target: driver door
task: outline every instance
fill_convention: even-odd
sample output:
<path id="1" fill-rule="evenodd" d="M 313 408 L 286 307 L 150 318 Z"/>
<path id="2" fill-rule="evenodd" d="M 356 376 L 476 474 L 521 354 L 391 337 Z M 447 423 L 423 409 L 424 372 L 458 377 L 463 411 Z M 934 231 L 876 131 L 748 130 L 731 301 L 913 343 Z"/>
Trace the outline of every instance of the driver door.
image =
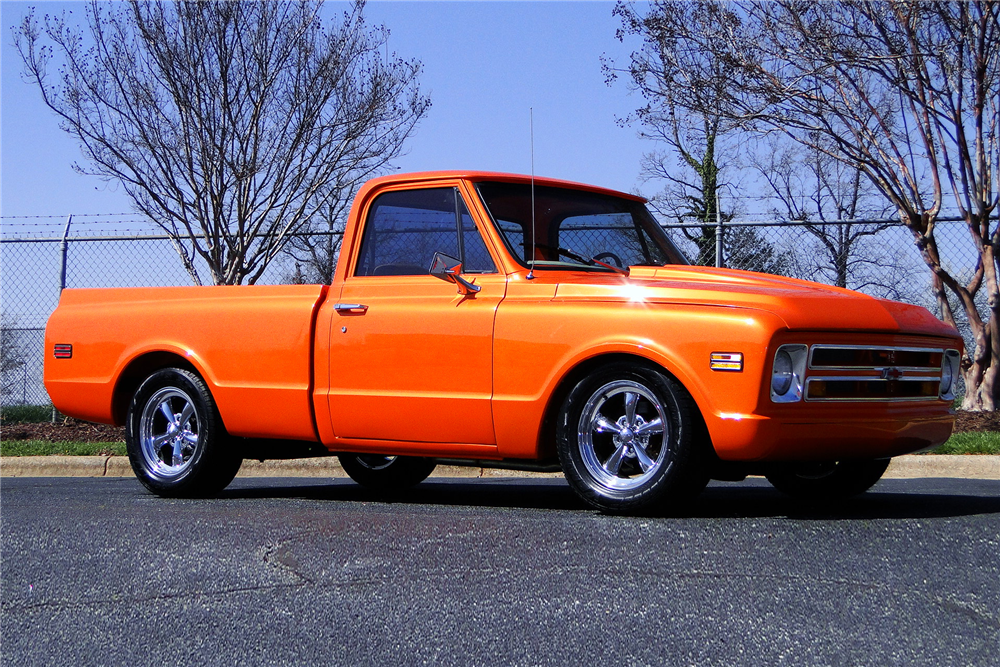
<path id="1" fill-rule="evenodd" d="M 333 428 L 338 438 L 436 443 L 495 445 L 491 405 L 492 389 L 492 343 L 495 312 L 506 291 L 506 277 L 496 272 L 495 265 L 457 187 L 394 190 L 378 196 L 369 208 L 361 247 L 353 269 L 344 282 L 331 328 L 329 405 Z M 462 259 L 462 275 L 481 289 L 477 292 L 458 289 L 456 284 L 428 274 L 436 251 Z"/>

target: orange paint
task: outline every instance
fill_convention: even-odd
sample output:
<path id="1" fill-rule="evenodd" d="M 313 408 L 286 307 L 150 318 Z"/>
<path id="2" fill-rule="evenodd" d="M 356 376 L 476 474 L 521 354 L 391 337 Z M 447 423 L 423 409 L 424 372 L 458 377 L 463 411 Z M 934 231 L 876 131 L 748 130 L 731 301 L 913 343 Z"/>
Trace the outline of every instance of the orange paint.
<path id="1" fill-rule="evenodd" d="M 45 383 L 56 407 L 65 414 L 97 422 L 120 423 L 134 369 L 176 364 L 189 365 L 206 381 L 230 434 L 249 437 L 319 441 L 332 450 L 467 458 L 533 460 L 552 456 L 553 448 L 543 422 L 558 410 L 567 377 L 609 355 L 628 355 L 666 369 L 690 392 L 705 422 L 715 450 L 722 459 L 752 461 L 891 456 L 940 444 L 949 436 L 954 418 L 948 401 L 935 397 L 914 401 L 773 403 L 769 393 L 771 366 L 778 346 L 788 343 L 961 349 L 961 338 L 923 309 L 804 281 L 752 273 L 689 266 L 631 267 L 628 275 L 571 268 L 535 268 L 534 277 L 512 255 L 477 193 L 476 182 L 527 183 L 528 177 L 476 172 L 438 172 L 377 178 L 362 187 L 351 210 L 333 286 L 214 287 L 66 290 L 46 329 Z M 456 284 L 431 275 L 355 275 L 365 222 L 376 197 L 389 191 L 457 188 L 497 271 L 464 275 L 481 290 L 464 296 Z M 743 371 L 722 373 L 708 368 L 712 352 L 742 352 Z M 589 186 L 537 178 L 536 187 L 564 187 L 637 201 L 636 197 Z M 55 359 L 55 344 L 73 344 L 72 359 Z"/>

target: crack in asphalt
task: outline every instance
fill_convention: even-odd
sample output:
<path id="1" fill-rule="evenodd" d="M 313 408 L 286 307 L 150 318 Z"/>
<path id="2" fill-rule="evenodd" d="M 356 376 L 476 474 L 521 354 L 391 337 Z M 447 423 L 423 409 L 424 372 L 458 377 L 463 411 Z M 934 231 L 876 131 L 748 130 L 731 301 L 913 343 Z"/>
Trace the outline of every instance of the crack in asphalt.
<path id="1" fill-rule="evenodd" d="M 28 604 L 4 603 L 5 611 L 32 611 L 46 609 L 61 611 L 96 608 L 109 605 L 134 604 L 189 600 L 201 598 L 222 598 L 250 593 L 300 589 L 326 590 L 383 584 L 399 579 L 414 581 L 465 579 L 471 575 L 504 576 L 508 568 L 467 568 L 446 573 L 434 570 L 419 570 L 408 573 L 394 572 L 372 576 L 323 581 L 311 578 L 292 568 L 299 566 L 297 559 L 287 551 L 287 544 L 280 543 L 269 548 L 267 552 L 277 554 L 273 560 L 266 556 L 267 562 L 289 572 L 301 580 L 295 583 L 258 585 L 175 593 L 79 601 L 56 600 Z M 886 584 L 839 578 L 820 578 L 792 575 L 781 576 L 707 570 L 692 570 L 688 571 L 643 569 L 603 568 L 602 574 L 616 576 L 657 575 L 689 580 L 708 579 L 741 579 L 757 581 L 798 582 L 836 587 L 840 586 L 879 592 L 902 598 L 912 595 L 923 599 L 948 611 L 962 615 L 979 625 L 1000 630 L 1000 615 L 991 614 L 989 610 L 953 598 L 914 588 L 899 588 Z M 535 570 L 538 576 L 556 575 L 571 572 L 585 573 L 594 569 L 587 566 L 560 567 Z"/>

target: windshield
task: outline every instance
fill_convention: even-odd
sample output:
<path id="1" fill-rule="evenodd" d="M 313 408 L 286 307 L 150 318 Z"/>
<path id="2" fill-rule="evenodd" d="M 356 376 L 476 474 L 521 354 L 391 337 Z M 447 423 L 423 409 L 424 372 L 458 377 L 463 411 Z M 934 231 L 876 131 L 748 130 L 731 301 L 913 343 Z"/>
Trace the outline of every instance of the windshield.
<path id="1" fill-rule="evenodd" d="M 481 182 L 477 184 L 478 192 L 510 251 L 521 264 L 539 269 L 580 269 L 609 271 L 634 266 L 659 266 L 667 264 L 689 264 L 682 254 L 672 243 L 641 202 L 582 190 L 540 186 L 534 187 L 535 229 L 534 245 L 530 236 L 532 192 L 530 183 Z"/>

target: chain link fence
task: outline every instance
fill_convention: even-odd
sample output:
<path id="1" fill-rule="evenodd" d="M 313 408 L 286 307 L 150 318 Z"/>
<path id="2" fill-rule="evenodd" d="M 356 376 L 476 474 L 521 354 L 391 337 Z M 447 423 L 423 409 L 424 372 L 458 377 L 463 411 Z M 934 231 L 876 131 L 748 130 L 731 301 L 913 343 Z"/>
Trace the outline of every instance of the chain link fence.
<path id="1" fill-rule="evenodd" d="M 42 376 L 45 321 L 57 305 L 61 287 L 179 286 L 193 284 L 167 235 L 148 234 L 148 229 L 121 230 L 122 222 L 95 232 L 85 226 L 73 231 L 68 224 L 21 224 L 5 222 L 0 239 L 0 306 L 3 316 L 0 344 L 3 354 L 1 404 L 47 405 Z M 930 289 L 930 276 L 907 229 L 890 221 L 856 221 L 821 225 L 781 222 L 731 222 L 719 225 L 668 224 L 663 227 L 683 252 L 697 263 L 773 273 L 847 287 L 879 297 L 890 298 L 935 308 Z M 959 277 L 971 275 L 979 258 L 961 221 L 941 221 L 936 234 L 945 265 Z M 258 284 L 294 283 L 301 274 L 292 256 L 282 255 L 270 265 Z M 326 235 L 339 242 L 337 231 Z"/>
<path id="2" fill-rule="evenodd" d="M 88 231 L 53 234 L 52 226 L 6 224 L 0 237 L 0 307 L 2 311 L 0 334 L 2 361 L 0 405 L 46 405 L 50 401 L 42 383 L 45 323 L 57 304 L 62 288 L 106 287 L 181 286 L 194 284 L 176 252 L 172 240 L 165 235 L 133 231 L 124 234 L 121 230 Z M 296 262 L 283 254 L 268 267 L 258 284 L 275 284 L 296 282 Z"/>
<path id="3" fill-rule="evenodd" d="M 721 225 L 667 224 L 663 226 L 673 241 L 694 263 L 783 275 L 847 288 L 881 298 L 888 298 L 927 307 L 933 311 L 937 308 L 931 292 L 931 275 L 918 250 L 911 232 L 896 220 L 857 220 L 827 223 L 736 221 Z M 944 268 L 960 280 L 969 279 L 979 260 L 978 253 L 969 242 L 967 229 L 963 221 L 955 218 L 940 218 L 935 235 Z"/>

